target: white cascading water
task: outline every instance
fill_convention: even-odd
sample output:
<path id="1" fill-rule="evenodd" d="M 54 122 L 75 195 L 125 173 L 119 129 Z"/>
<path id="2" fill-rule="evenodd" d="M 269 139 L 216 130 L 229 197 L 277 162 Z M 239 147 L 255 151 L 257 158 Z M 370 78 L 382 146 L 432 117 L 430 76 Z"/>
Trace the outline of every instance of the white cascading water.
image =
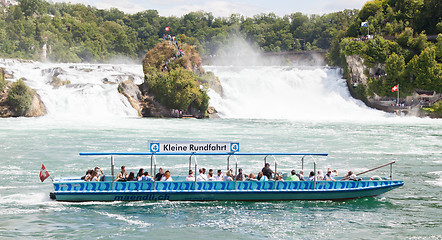
<path id="1" fill-rule="evenodd" d="M 276 119 L 333 121 L 364 120 L 383 118 L 390 115 L 367 107 L 360 101 L 356 100 L 351 97 L 338 69 L 331 69 L 323 67 L 247 67 L 205 66 L 206 70 L 214 72 L 220 79 L 224 92 L 223 97 L 210 90 L 210 105 L 215 107 L 222 118 Z M 27 84 L 38 92 L 47 109 L 48 117 L 59 119 L 78 119 L 125 117 L 136 117 L 137 113 L 131 106 L 127 99 L 117 91 L 118 83 L 131 78 L 137 85 L 143 81 L 142 64 L 63 64 L 32 62 L 23 62 L 16 60 L 0 59 L 0 67 L 6 68 L 8 72 L 13 74 L 13 82 L 23 77 Z M 52 75 L 63 81 L 70 81 L 68 85 L 57 87 L 51 86 Z"/>
<path id="2" fill-rule="evenodd" d="M 0 59 L 0 67 L 4 67 L 7 73 L 13 74 L 12 82 L 24 77 L 26 83 L 39 94 L 46 107 L 48 117 L 60 119 L 85 119 L 96 118 L 129 117 L 137 116 L 137 112 L 131 106 L 126 97 L 119 93 L 117 89 L 119 83 L 128 79 L 133 79 L 136 84 L 142 83 L 143 79 L 142 66 L 133 64 L 78 64 L 72 63 L 68 64 L 29 62 L 23 62 L 16 60 L 4 59 Z M 60 81 L 68 81 L 71 83 L 58 87 L 54 87 L 50 83 L 55 75 Z"/>
<path id="3" fill-rule="evenodd" d="M 356 120 L 369 120 L 383 118 L 392 115 L 366 107 L 364 103 L 351 97 L 347 88 L 345 81 L 341 76 L 339 69 L 333 69 L 321 67 L 233 67 L 208 66 L 206 69 L 215 73 L 219 78 L 223 87 L 224 93 L 222 97 L 212 91 L 209 94 L 211 98 L 211 105 L 217 109 L 221 117 L 228 118 L 282 119 L 299 120 L 341 121 Z"/>

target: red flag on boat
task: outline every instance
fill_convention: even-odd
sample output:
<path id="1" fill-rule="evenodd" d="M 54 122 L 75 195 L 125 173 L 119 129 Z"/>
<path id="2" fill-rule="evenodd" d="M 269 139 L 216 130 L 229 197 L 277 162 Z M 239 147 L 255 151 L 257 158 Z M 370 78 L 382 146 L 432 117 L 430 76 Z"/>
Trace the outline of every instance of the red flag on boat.
<path id="1" fill-rule="evenodd" d="M 397 85 L 393 87 L 392 88 L 392 92 L 398 91 L 398 85 Z"/>
<path id="2" fill-rule="evenodd" d="M 169 31 L 170 30 L 169 27 L 165 27 L 165 31 Z"/>
<path id="3" fill-rule="evenodd" d="M 42 182 L 51 175 L 49 173 L 46 169 L 43 163 L 42 165 L 39 176 Z"/>

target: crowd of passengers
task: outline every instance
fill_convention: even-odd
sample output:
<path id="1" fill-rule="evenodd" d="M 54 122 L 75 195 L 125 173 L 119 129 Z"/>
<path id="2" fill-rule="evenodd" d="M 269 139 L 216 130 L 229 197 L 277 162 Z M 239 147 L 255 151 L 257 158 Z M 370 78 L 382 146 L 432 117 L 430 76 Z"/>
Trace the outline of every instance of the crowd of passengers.
<path id="1" fill-rule="evenodd" d="M 266 163 L 264 167 L 256 176 L 252 173 L 248 174 L 244 174 L 241 168 L 238 169 L 238 174 L 234 175 L 232 169 L 228 170 L 224 176 L 222 170 L 217 170 L 216 175 L 213 171 L 213 169 L 209 169 L 207 175 L 205 167 L 198 170 L 199 174 L 195 176 L 193 170 L 189 170 L 189 174 L 184 181 L 254 181 L 268 181 L 270 180 L 285 181 L 336 181 L 335 179 L 338 175 L 338 171 L 328 168 L 327 173 L 324 175 L 322 170 L 318 170 L 316 175 L 314 171 L 310 172 L 308 177 L 304 177 L 304 170 L 297 171 L 293 169 L 290 176 L 284 180 L 281 173 L 276 173 L 270 168 L 270 164 Z M 133 172 L 128 173 L 125 166 L 121 166 L 121 170 L 115 177 L 114 181 L 173 181 L 170 170 L 163 171 L 163 169 L 159 167 L 159 172 L 154 176 L 152 176 L 142 168 L 140 168 L 137 174 Z M 88 170 L 85 176 L 80 179 L 87 181 L 100 181 L 103 176 L 103 171 L 98 166 L 93 170 Z M 351 170 L 340 180 L 360 180 Z"/>

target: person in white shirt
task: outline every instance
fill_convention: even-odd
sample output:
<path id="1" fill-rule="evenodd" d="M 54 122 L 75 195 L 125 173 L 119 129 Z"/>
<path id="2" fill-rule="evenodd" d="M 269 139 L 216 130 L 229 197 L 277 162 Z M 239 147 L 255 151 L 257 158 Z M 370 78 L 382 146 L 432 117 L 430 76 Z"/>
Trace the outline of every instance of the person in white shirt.
<path id="1" fill-rule="evenodd" d="M 150 176 L 148 172 L 144 172 L 143 176 L 137 181 L 154 181 L 154 179 Z"/>
<path id="2" fill-rule="evenodd" d="M 224 176 L 225 175 L 223 175 L 221 170 L 219 170 L 218 169 L 217 174 L 215 177 L 216 181 L 222 181 Z"/>
<path id="3" fill-rule="evenodd" d="M 213 175 L 213 172 L 209 172 L 208 177 L 208 181 L 216 181 L 216 179 Z"/>
<path id="4" fill-rule="evenodd" d="M 161 181 L 173 181 L 172 176 L 171 178 L 171 174 L 169 170 L 166 170 L 163 177 L 162 177 Z"/>
<path id="5" fill-rule="evenodd" d="M 223 177 L 223 181 L 233 181 L 232 175 L 233 176 L 230 170 L 228 172 L 227 170 L 226 176 Z"/>
<path id="6" fill-rule="evenodd" d="M 208 179 L 206 175 L 204 174 L 202 169 L 199 169 L 199 175 L 198 175 L 196 180 L 199 181 L 207 181 Z"/>

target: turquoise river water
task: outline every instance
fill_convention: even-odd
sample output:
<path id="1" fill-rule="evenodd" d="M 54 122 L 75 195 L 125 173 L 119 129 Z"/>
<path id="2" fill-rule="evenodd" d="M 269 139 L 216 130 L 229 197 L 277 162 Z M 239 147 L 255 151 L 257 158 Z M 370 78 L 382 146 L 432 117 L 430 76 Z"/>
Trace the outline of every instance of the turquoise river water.
<path id="1" fill-rule="evenodd" d="M 0 157 L 2 173 L 0 177 L 0 238 L 37 239 L 49 238 L 94 239 L 143 239 L 198 239 L 226 237 L 236 239 L 306 239 L 340 238 L 369 239 L 441 239 L 442 203 L 440 198 L 442 187 L 442 126 L 439 120 L 397 118 L 371 122 L 321 122 L 278 120 L 222 119 L 199 120 L 191 119 L 149 119 L 123 118 L 118 121 L 82 122 L 65 122 L 46 118 L 20 119 L 0 119 Z M 340 202 L 310 202 L 306 201 L 278 202 L 117 202 L 60 203 L 49 199 L 48 193 L 53 190 L 50 178 L 42 184 L 38 177 L 40 167 L 43 162 L 53 177 L 78 176 L 94 166 L 101 166 L 106 173 L 110 173 L 109 157 L 80 157 L 77 152 L 106 151 L 147 151 L 147 139 L 206 140 L 226 140 L 239 141 L 243 152 L 263 152 L 267 151 L 284 152 L 328 152 L 330 156 L 316 158 L 320 169 L 335 168 L 341 174 L 348 170 L 361 171 L 391 161 L 395 161 L 393 178 L 405 180 L 405 186 L 377 197 Z M 184 175 L 187 167 L 187 158 L 173 157 L 160 157 L 157 164 L 177 175 Z M 141 157 L 117 157 L 116 166 L 126 165 L 131 172 L 141 167 L 148 168 L 149 159 Z M 239 157 L 239 164 L 246 173 L 259 171 L 263 162 L 261 158 Z M 199 157 L 199 164 L 207 168 L 226 169 L 225 159 Z M 300 168 L 300 158 L 278 158 L 282 172 Z M 376 171 L 373 175 L 388 175 L 388 169 Z M 313 167 L 309 161 L 306 166 L 307 171 Z"/>
<path id="2" fill-rule="evenodd" d="M 132 78 L 138 85 L 144 78 L 139 65 L 22 63 L 15 60 L 0 60 L 0 66 L 13 75 L 11 82 L 23 77 L 28 85 L 37 90 L 46 106 L 48 113 L 45 117 L 0 119 L 0 239 L 272 239 L 442 239 L 442 120 L 398 117 L 368 108 L 350 96 L 339 70 L 320 67 L 205 67 L 219 76 L 224 92 L 220 94 L 210 90 L 210 104 L 217 109 L 221 119 L 140 119 L 124 96 L 118 93 L 116 83 Z M 50 200 L 49 194 L 53 189 L 50 178 L 42 183 L 37 175 L 43 162 L 52 177 L 81 176 L 88 169 L 99 166 L 110 175 L 110 157 L 79 157 L 78 152 L 102 152 L 109 151 L 140 152 L 147 151 L 147 140 L 239 141 L 241 152 L 327 152 L 329 157 L 316 157 L 319 169 L 336 168 L 341 176 L 348 170 L 360 172 L 395 160 L 393 178 L 405 181 L 404 186 L 377 197 L 339 202 L 323 201 L 257 202 L 104 202 L 64 203 Z M 173 175 L 186 175 L 188 157 L 162 157 L 157 159 L 159 166 L 171 171 Z M 150 160 L 146 157 L 115 157 L 116 166 L 126 165 L 129 171 L 137 171 L 141 166 L 150 170 Z M 263 166 L 263 158 L 242 156 L 237 158 L 245 173 L 257 173 Z M 198 157 L 199 167 L 226 170 L 226 160 L 221 157 Z M 301 168 L 300 157 L 278 157 L 278 170 L 285 172 Z M 72 84 L 56 88 L 49 84 L 53 76 Z M 374 175 L 389 176 L 389 167 L 367 174 L 368 178 Z M 306 161 L 305 173 L 313 168 L 312 161 Z"/>

